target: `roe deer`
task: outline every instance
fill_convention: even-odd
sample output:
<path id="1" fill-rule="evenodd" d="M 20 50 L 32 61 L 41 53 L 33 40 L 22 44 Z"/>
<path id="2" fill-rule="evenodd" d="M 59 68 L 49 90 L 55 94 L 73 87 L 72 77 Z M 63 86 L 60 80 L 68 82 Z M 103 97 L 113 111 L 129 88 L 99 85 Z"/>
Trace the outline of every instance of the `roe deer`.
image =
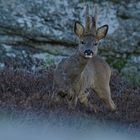
<path id="1" fill-rule="evenodd" d="M 94 15 L 94 17 L 88 15 L 88 10 L 86 10 L 86 24 L 85 28 L 80 22 L 75 22 L 74 29 L 75 34 L 79 37 L 79 43 L 77 51 L 73 55 L 68 58 L 63 59 L 57 66 L 54 72 L 54 85 L 57 89 L 57 93 L 62 95 L 62 94 L 67 96 L 65 97 L 70 97 L 70 99 L 75 99 L 75 103 L 77 103 L 77 99 L 78 100 L 85 105 L 85 106 L 90 108 L 96 112 L 96 107 L 92 104 L 89 101 L 85 92 L 87 88 L 92 88 L 100 98 L 104 101 L 107 106 L 111 111 L 115 111 L 116 107 L 111 97 L 111 93 L 109 83 L 110 82 L 111 70 L 109 66 L 102 58 L 97 55 L 98 46 L 98 42 L 106 36 L 108 29 L 108 25 L 104 25 L 97 29 L 96 28 L 96 15 Z"/>

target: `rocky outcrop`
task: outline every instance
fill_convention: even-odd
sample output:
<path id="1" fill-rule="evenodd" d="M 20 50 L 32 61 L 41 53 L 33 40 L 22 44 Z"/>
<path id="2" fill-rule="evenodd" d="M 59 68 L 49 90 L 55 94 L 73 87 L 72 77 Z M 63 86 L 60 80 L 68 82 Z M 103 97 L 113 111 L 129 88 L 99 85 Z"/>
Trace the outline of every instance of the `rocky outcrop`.
<path id="1" fill-rule="evenodd" d="M 76 20 L 83 21 L 84 17 L 83 7 L 84 3 L 80 0 L 71 1 L 61 0 L 54 1 L 52 0 L 35 0 L 37 1 L 29 0 L 11 0 L 7 1 L 3 0 L 0 0 L 0 44 L 2 45 L 21 46 L 19 45 L 29 46 L 45 50 L 46 51 L 51 54 L 59 55 L 64 56 L 70 55 L 75 49 L 76 43 L 77 45 L 77 40 L 73 32 L 73 25 Z M 98 26 L 102 24 L 109 24 L 109 33 L 105 41 L 100 44 L 100 53 L 113 67 L 118 69 L 121 73 L 127 77 L 133 77 L 139 84 L 140 74 L 139 76 L 140 70 L 140 57 L 139 59 L 140 51 L 140 21 L 139 23 L 140 17 L 139 18 L 140 10 L 140 2 L 137 0 L 132 1 L 126 0 L 122 2 L 119 0 L 109 0 L 108 2 L 99 0 L 97 0 L 98 5 L 99 9 L 98 22 Z M 92 10 L 93 4 L 90 0 L 89 3 Z"/>

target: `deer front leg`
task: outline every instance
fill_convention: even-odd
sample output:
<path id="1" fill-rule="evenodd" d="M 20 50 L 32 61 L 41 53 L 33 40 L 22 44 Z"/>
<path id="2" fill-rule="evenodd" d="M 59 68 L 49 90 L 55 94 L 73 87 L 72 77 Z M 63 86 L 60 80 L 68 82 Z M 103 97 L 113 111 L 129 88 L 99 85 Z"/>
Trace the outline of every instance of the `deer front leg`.
<path id="1" fill-rule="evenodd" d="M 78 98 L 81 104 L 82 104 L 88 109 L 89 107 L 90 110 L 95 112 L 96 113 L 97 112 L 97 108 L 95 104 L 91 104 L 88 99 L 88 95 L 82 92 L 82 93 L 79 94 Z"/>
<path id="2" fill-rule="evenodd" d="M 110 86 L 109 85 L 104 87 L 103 87 L 99 85 L 97 85 L 99 86 L 94 89 L 99 97 L 103 100 L 109 109 L 109 110 L 114 111 L 116 110 L 116 106 L 113 101 L 111 97 Z"/>

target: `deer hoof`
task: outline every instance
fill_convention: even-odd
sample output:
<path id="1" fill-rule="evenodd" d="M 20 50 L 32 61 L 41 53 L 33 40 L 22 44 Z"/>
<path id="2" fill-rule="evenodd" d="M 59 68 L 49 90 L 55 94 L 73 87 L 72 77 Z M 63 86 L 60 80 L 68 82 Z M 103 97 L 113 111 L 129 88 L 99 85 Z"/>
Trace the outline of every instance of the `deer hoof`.
<path id="1" fill-rule="evenodd" d="M 114 112 L 118 109 L 117 108 L 113 101 L 112 102 L 110 110 L 113 112 Z"/>
<path id="2" fill-rule="evenodd" d="M 95 104 L 93 105 L 90 104 L 89 107 L 91 112 L 97 113 L 98 112 L 98 108 Z"/>

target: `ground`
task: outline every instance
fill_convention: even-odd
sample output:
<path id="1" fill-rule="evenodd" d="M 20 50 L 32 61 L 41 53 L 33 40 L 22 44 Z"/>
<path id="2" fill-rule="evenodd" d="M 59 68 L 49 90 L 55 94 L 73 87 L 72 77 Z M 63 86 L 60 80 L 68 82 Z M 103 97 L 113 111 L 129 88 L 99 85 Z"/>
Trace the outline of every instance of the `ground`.
<path id="1" fill-rule="evenodd" d="M 128 82 L 122 79 L 117 72 L 114 71 L 111 80 L 110 85 L 111 87 L 112 97 L 114 101 L 117 106 L 117 112 L 109 112 L 106 108 L 104 104 L 96 95 L 95 91 L 90 91 L 90 95 L 89 99 L 95 102 L 99 108 L 97 113 L 92 112 L 85 108 L 79 103 L 76 108 L 70 109 L 67 103 L 64 98 L 58 101 L 55 97 L 52 99 L 52 89 L 53 71 L 56 66 L 52 66 L 48 68 L 43 68 L 36 71 L 31 71 L 23 68 L 20 68 L 20 64 L 15 61 L 6 61 L 6 66 L 0 70 L 0 106 L 1 110 L 5 109 L 10 111 L 17 110 L 24 112 L 25 111 L 38 112 L 39 114 L 43 114 L 47 116 L 50 112 L 56 112 L 56 114 L 78 114 L 90 116 L 93 116 L 99 119 L 104 120 L 115 121 L 119 122 L 123 124 L 127 124 L 129 130 L 138 131 L 140 130 L 140 87 L 138 87 L 128 84 Z M 12 67 L 14 64 L 14 68 Z"/>

